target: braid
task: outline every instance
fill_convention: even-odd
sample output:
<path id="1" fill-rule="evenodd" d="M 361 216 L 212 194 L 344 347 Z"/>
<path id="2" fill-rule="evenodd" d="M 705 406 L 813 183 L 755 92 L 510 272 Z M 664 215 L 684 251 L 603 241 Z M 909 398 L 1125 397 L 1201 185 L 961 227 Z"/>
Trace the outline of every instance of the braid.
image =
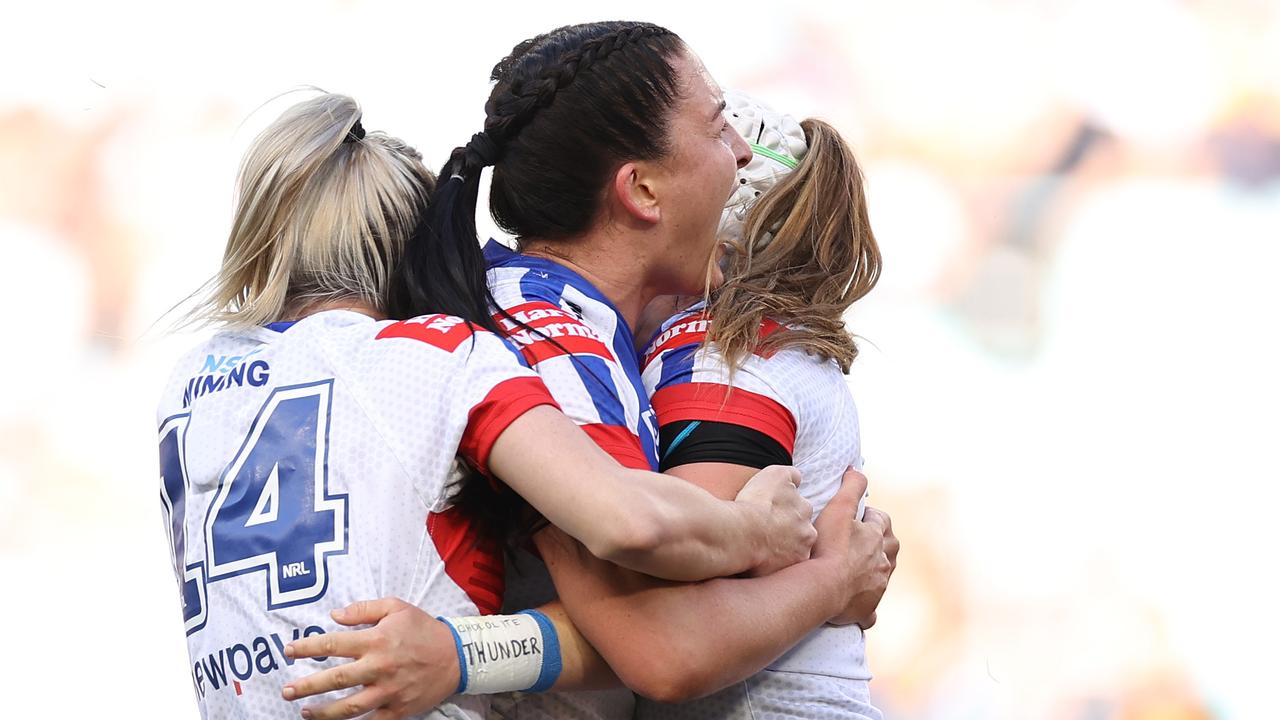
<path id="1" fill-rule="evenodd" d="M 556 66 L 531 79 L 513 78 L 505 92 L 496 93 L 486 104 L 485 131 L 500 143 L 509 141 L 529 122 L 538 111 L 551 105 L 558 91 L 570 86 L 578 75 L 627 46 L 649 38 L 675 35 L 671 31 L 656 25 L 641 24 L 622 28 L 612 33 L 585 42 L 561 55 Z M 519 74 L 531 62 L 517 62 L 526 59 L 537 42 L 521 43 L 514 55 L 495 66 L 494 77 L 500 79 Z"/>

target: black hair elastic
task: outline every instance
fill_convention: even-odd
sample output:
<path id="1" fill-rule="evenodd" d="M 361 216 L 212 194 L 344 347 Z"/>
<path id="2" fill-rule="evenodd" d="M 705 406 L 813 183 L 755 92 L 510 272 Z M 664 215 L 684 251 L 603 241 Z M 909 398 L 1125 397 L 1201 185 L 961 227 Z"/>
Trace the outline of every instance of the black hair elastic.
<path id="1" fill-rule="evenodd" d="M 344 139 L 344 143 L 356 142 L 364 139 L 366 133 L 359 119 L 357 120 Z"/>

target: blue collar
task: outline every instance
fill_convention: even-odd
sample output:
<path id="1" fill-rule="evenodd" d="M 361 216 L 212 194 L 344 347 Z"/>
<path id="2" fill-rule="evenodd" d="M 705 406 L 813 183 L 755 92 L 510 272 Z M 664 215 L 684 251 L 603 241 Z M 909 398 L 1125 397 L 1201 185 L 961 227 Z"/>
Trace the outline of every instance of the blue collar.
<path id="1" fill-rule="evenodd" d="M 611 300 L 602 293 L 588 280 L 573 270 L 552 260 L 536 256 L 526 255 L 510 249 L 491 238 L 482 249 L 487 264 L 490 268 L 507 266 L 528 268 L 542 273 L 543 278 L 553 277 L 593 299 L 604 304 L 619 317 L 619 325 L 626 328 L 628 337 L 631 329 L 621 319 L 621 314 Z"/>

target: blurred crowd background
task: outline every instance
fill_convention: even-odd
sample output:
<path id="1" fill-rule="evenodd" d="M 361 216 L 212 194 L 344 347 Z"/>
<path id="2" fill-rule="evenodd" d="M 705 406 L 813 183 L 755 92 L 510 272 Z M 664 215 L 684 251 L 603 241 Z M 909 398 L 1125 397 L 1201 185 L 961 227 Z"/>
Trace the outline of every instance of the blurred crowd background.
<path id="1" fill-rule="evenodd" d="M 848 316 L 863 351 L 848 381 L 861 410 L 873 503 L 888 509 L 904 545 L 898 570 L 869 638 L 875 699 L 891 719 L 1184 720 L 1273 717 L 1277 600 L 1278 403 L 1275 272 L 1280 256 L 1280 5 L 1270 0 L 1094 0 L 1090 1 L 934 0 L 828 3 L 471 4 L 324 1 L 267 3 L 29 3 L 9 13 L 0 84 L 0 283 L 12 303 L 0 360 L 0 610 L 7 621 L 5 716 L 65 716 L 125 709 L 137 717 L 195 717 L 195 704 L 157 498 L 154 403 L 175 357 L 199 336 L 172 329 L 173 309 L 215 271 L 229 224 L 235 167 L 252 136 L 309 85 L 351 94 L 365 106 L 364 126 L 405 137 L 435 165 L 480 127 L 489 69 L 517 41 L 560 24 L 623 17 L 656 21 L 683 35 L 723 86 L 745 89 L 798 116 L 822 116 L 846 133 L 866 171 L 873 225 L 886 261 L 882 284 Z"/>

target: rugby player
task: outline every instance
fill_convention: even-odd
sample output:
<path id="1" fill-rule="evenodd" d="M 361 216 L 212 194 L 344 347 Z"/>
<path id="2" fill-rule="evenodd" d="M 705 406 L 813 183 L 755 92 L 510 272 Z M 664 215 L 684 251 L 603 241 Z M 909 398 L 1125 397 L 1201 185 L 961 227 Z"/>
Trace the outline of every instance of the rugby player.
<path id="1" fill-rule="evenodd" d="M 565 27 L 522 43 L 495 67 L 484 129 L 451 155 L 430 211 L 434 233 L 478 243 L 474 220 L 481 170 L 494 166 L 489 208 L 499 225 L 518 238 L 518 252 L 491 243 L 486 249 L 497 316 L 563 409 L 617 460 L 631 467 L 658 468 L 658 433 L 643 382 L 633 330 L 648 302 L 663 294 L 695 294 L 723 280 L 713 258 L 720 215 L 751 150 L 725 118 L 723 95 L 698 59 L 674 33 L 647 23 L 609 22 Z M 700 696 L 752 676 L 826 621 L 870 623 L 893 568 L 897 547 L 885 515 L 869 509 L 865 523 L 853 518 L 866 481 L 854 473 L 821 518 L 814 558 L 760 578 L 723 578 L 700 583 L 668 583 L 597 559 L 553 526 L 532 536 L 547 570 L 508 588 L 507 610 L 543 603 L 562 648 L 552 689 L 570 691 L 607 681 L 577 665 L 597 651 L 623 685 L 650 698 L 671 701 Z M 462 624 L 492 632 L 492 639 L 457 633 L 455 658 L 433 641 L 442 623 L 421 612 L 386 599 L 345 609 L 343 624 L 379 623 L 372 629 L 295 641 L 292 651 L 299 657 L 334 654 L 358 658 L 349 668 L 316 674 L 287 688 L 296 696 L 364 684 L 348 702 L 311 707 L 312 718 L 347 717 L 394 708 L 386 717 L 429 705 L 456 678 L 466 693 L 526 689 L 488 681 L 495 677 L 540 675 L 549 664 L 515 670 L 472 653 L 477 644 L 511 642 L 493 625 L 470 620 Z M 522 717 L 630 718 L 636 701 L 630 691 L 522 693 L 494 701 L 500 715 Z M 415 269 L 431 266 L 430 250 L 411 244 L 401 279 L 412 296 Z M 726 468 L 726 478 L 737 478 L 739 468 Z"/>
<path id="2" fill-rule="evenodd" d="M 421 279 L 436 313 L 401 321 L 383 319 L 389 276 L 422 217 L 433 180 L 416 151 L 393 137 L 363 130 L 358 105 L 345 95 L 324 95 L 294 106 L 255 139 L 242 165 L 234 220 L 220 272 L 193 316 L 225 327 L 179 361 L 159 403 L 160 489 L 189 648 L 192 679 L 203 716 L 211 718 L 295 717 L 298 710 L 280 696 L 285 681 L 337 661 L 297 661 L 283 652 L 289 642 L 334 630 L 327 609 L 364 597 L 395 594 L 434 612 L 463 616 L 498 611 L 502 595 L 501 557 L 453 502 L 458 478 L 473 477 L 520 492 L 536 512 L 612 563 L 681 580 L 780 567 L 807 557 L 815 534 L 793 470 L 778 467 L 760 475 L 736 502 L 724 502 L 675 478 L 621 467 L 560 412 L 542 382 L 497 334 L 485 303 L 483 270 L 468 278 L 455 261 L 422 269 Z M 485 697 L 443 699 L 433 717 L 483 717 Z M 534 611 L 515 620 L 535 627 L 547 620 Z"/>
<path id="3" fill-rule="evenodd" d="M 734 244 L 724 269 L 728 281 L 713 294 L 710 305 L 701 302 L 661 324 L 643 357 L 643 377 L 659 422 L 661 469 L 693 482 L 722 497 L 732 497 L 757 469 L 776 464 L 795 465 L 810 480 L 801 491 L 820 511 L 839 489 L 833 478 L 846 466 L 862 467 L 858 414 L 844 377 L 858 352 L 842 318 L 846 310 L 873 288 L 880 274 L 880 252 L 871 229 L 860 167 L 841 135 L 827 123 L 812 118 L 801 123 L 742 93 L 726 92 L 728 122 L 752 142 L 753 158 L 738 174 L 738 184 L 723 216 L 720 236 Z M 759 674 L 707 697 L 677 705 L 640 701 L 638 719 L 763 718 L 879 720 L 883 717 L 871 702 L 863 633 L 875 617 L 861 625 L 822 626 Z"/>

